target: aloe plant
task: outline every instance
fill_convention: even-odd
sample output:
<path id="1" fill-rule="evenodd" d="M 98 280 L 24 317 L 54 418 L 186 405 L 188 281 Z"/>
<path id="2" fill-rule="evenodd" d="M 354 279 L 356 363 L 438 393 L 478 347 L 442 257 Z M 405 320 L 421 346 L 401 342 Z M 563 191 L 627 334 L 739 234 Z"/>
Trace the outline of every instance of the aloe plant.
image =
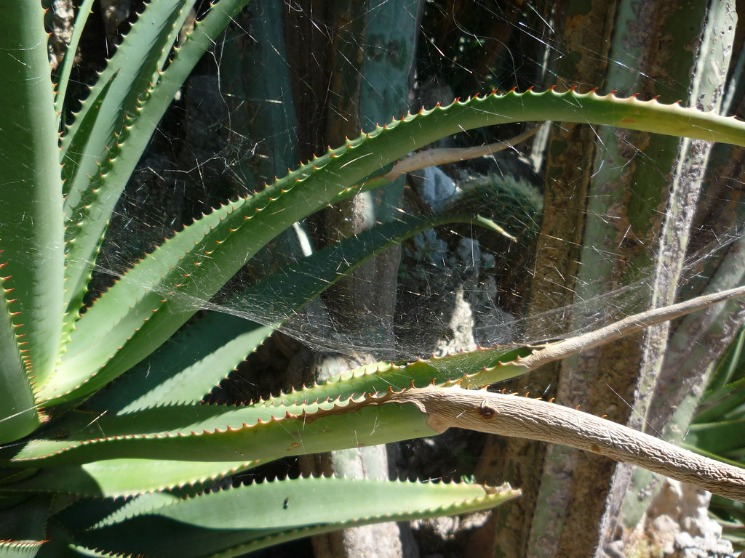
<path id="1" fill-rule="evenodd" d="M 68 124 L 66 91 L 73 57 L 67 56 L 54 88 L 47 55 L 43 8 L 37 0 L 22 0 L 5 7 L 12 24 L 0 38 L 0 93 L 7 107 L 0 115 L 0 240 L 4 310 L 0 332 L 0 443 L 0 551 L 5 555 L 237 555 L 283 541 L 353 525 L 492 508 L 519 495 L 518 489 L 475 484 L 355 481 L 336 477 L 282 480 L 225 488 L 232 474 L 284 457 L 435 435 L 452 426 L 556 440 L 690 480 L 730 497 L 743 498 L 743 471 L 709 461 L 598 418 L 548 404 L 479 390 L 495 382 L 524 374 L 545 363 L 732 296 L 742 296 L 743 289 L 624 321 L 613 328 L 541 347 L 497 347 L 408 363 L 380 363 L 346 372 L 323 383 L 241 406 L 202 404 L 204 396 L 287 319 L 345 273 L 392 244 L 440 223 L 462 221 L 503 233 L 497 225 L 478 216 L 406 217 L 390 221 L 301 259 L 235 295 L 234 306 L 271 308 L 272 319 L 262 325 L 213 311 L 195 318 L 200 302 L 211 297 L 274 238 L 310 214 L 362 191 L 383 187 L 392 164 L 413 150 L 464 129 L 528 120 L 585 122 L 745 145 L 745 123 L 681 107 L 574 90 L 492 94 L 402 117 L 316 157 L 254 195 L 229 201 L 180 230 L 131 267 L 113 286 L 89 303 L 89 282 L 109 219 L 159 120 L 198 60 L 247 1 L 219 0 L 182 40 L 178 37 L 195 1 L 165 0 L 148 4 Z M 624 437 L 654 450 L 641 457 L 613 445 L 613 436 Z M 91 2 L 80 10 L 69 52 L 75 52 Z M 592 437 L 598 429 L 614 433 L 601 443 Z M 549 430 L 532 432 L 528 421 L 535 419 Z"/>

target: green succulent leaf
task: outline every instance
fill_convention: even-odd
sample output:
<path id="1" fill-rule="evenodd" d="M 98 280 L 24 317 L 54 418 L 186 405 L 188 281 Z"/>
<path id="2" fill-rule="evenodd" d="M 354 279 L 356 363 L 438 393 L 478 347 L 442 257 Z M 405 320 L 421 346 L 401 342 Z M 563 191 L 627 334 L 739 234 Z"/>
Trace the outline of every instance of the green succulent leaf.
<path id="1" fill-rule="evenodd" d="M 0 541 L 0 558 L 29 558 L 39 555 L 44 541 Z"/>
<path id="2" fill-rule="evenodd" d="M 330 378 L 321 384 L 273 397 L 255 404 L 270 407 L 282 407 L 288 405 L 298 405 L 304 403 L 339 399 L 343 400 L 369 393 L 385 392 L 389 390 L 398 391 L 412 387 L 421 388 L 431 385 L 474 384 L 481 387 L 519 376 L 525 373 L 526 369 L 516 364 L 517 360 L 532 353 L 533 349 L 526 347 L 517 348 L 496 346 L 491 348 L 480 348 L 469 352 L 418 360 L 410 363 L 399 364 L 387 362 L 379 362 L 359 367 Z"/>
<path id="3" fill-rule="evenodd" d="M 9 465 L 27 466 L 82 464 L 104 459 L 148 459 L 241 462 L 252 461 L 268 462 L 282 457 L 308 454 L 364 445 L 374 445 L 440 434 L 427 423 L 427 415 L 413 404 L 380 405 L 379 396 L 368 396 L 349 401 L 318 403 L 282 407 L 228 407 L 199 405 L 157 408 L 130 415 L 102 416 L 92 425 L 90 413 L 74 413 L 48 432 L 48 437 L 31 439 L 20 446 L 0 450 Z"/>
<path id="4" fill-rule="evenodd" d="M 6 450 L 16 462 L 43 460 L 50 463 L 83 463 L 97 459 L 132 458 L 189 459 L 201 460 L 205 454 L 217 461 L 273 460 L 288 455 L 297 455 L 358 445 L 372 445 L 437 433 L 422 422 L 427 418 L 412 409 L 400 410 L 401 405 L 377 405 L 374 394 L 436 384 L 443 385 L 461 384 L 478 378 L 484 385 L 522 374 L 526 371 L 514 361 L 533 352 L 530 348 L 493 348 L 402 364 L 378 363 L 352 370 L 327 382 L 244 407 L 193 405 L 170 405 L 144 409 L 137 406 L 127 414 L 120 409 L 119 415 L 90 411 L 74 412 L 56 423 L 55 428 L 19 447 Z M 327 437 L 337 422 L 345 424 L 343 435 Z M 92 403 L 99 406 L 108 399 L 105 394 Z M 343 408 L 347 422 L 339 421 Z M 370 409 L 362 408 L 371 402 L 376 405 Z M 311 450 L 311 442 L 320 444 Z M 308 436 L 317 431 L 318 437 Z"/>
<path id="5" fill-rule="evenodd" d="M 686 438 L 687 443 L 692 444 L 701 449 L 709 453 L 720 455 L 723 457 L 733 459 L 729 452 L 738 450 L 745 447 L 745 417 L 737 419 L 723 420 L 712 423 L 700 423 L 691 425 L 691 426 Z"/>
<path id="6" fill-rule="evenodd" d="M 720 360 L 713 373 L 706 392 L 699 403 L 694 422 L 698 424 L 719 422 L 745 415 L 745 329 L 742 329 L 726 353 Z"/>
<path id="7" fill-rule="evenodd" d="M 0 97 L 5 105 L 0 117 L 0 283 L 2 289 L 2 307 L 0 311 L 0 388 L 3 394 L 0 403 L 0 442 L 16 439 L 32 431 L 38 424 L 31 384 L 41 386 L 53 371 L 59 349 L 62 318 L 63 238 L 61 181 L 59 173 L 56 119 L 46 46 L 47 36 L 44 27 L 44 12 L 40 2 L 25 0 L 8 4 L 7 18 L 14 23 L 0 36 Z"/>
<path id="8" fill-rule="evenodd" d="M 721 420 L 725 420 L 728 416 L 741 414 L 745 413 L 745 379 L 740 379 L 708 393 L 701 401 L 700 408 L 696 416 L 696 423 L 709 423 Z"/>
<path id="9" fill-rule="evenodd" d="M 82 497 L 111 498 L 130 497 L 150 492 L 172 490 L 183 487 L 207 486 L 230 475 L 244 471 L 254 466 L 252 462 L 216 462 L 176 461 L 141 459 L 111 459 L 81 465 L 41 470 L 30 478 L 1 487 L 5 493 L 71 494 Z"/>
<path id="10" fill-rule="evenodd" d="M 158 347 L 195 313 L 198 307 L 193 301 L 211 297 L 243 265 L 266 244 L 295 222 L 317 211 L 354 185 L 411 150 L 458 131 L 479 126 L 526 120 L 553 119 L 619 125 L 656 132 L 745 143 L 745 124 L 712 114 L 686 110 L 678 106 L 598 95 L 593 92 L 585 94 L 550 91 L 494 94 L 407 117 L 363 136 L 308 163 L 254 196 L 232 202 L 189 226 L 135 266 L 80 319 L 61 364 L 56 384 L 48 386 L 41 395 L 49 406 L 88 394 L 136 364 Z"/>
<path id="11" fill-rule="evenodd" d="M 735 339 L 718 364 L 715 369 L 705 395 L 704 401 L 715 395 L 718 389 L 723 387 L 728 384 L 737 382 L 745 379 L 745 328 L 742 328 Z"/>
<path id="12" fill-rule="evenodd" d="M 21 438 L 34 431 L 40 424 L 40 418 L 38 414 L 31 384 L 23 364 L 14 333 L 14 325 L 9 312 L 5 309 L 0 311 L 0 358 L 4 365 L 0 369 L 0 390 L 4 395 L 0 400 L 0 443 L 10 442 Z"/>
<path id="13" fill-rule="evenodd" d="M 37 555 L 41 550 L 47 538 L 47 524 L 50 507 L 49 501 L 42 497 L 25 498 L 22 502 L 8 508 L 4 508 L 2 499 L 0 499 L 0 557 L 13 557 L 24 558 Z"/>
<path id="14" fill-rule="evenodd" d="M 400 243 L 423 231 L 443 225 L 462 223 L 478 226 L 498 234 L 506 234 L 499 226 L 488 219 L 475 215 L 458 215 L 426 216 L 408 215 L 396 220 L 387 222 L 331 245 L 278 271 L 237 296 L 230 306 L 249 310 L 260 309 L 268 315 L 286 319 L 292 317 L 296 312 L 322 293 L 330 286 L 365 262 L 387 248 Z"/>
<path id="15" fill-rule="evenodd" d="M 493 508 L 518 496 L 520 492 L 505 486 L 496 488 L 467 483 L 431 483 L 374 481 L 333 478 L 300 478 L 300 479 L 258 483 L 189 498 L 152 499 L 147 506 L 124 507 L 75 536 L 87 547 L 107 549 L 113 552 L 190 556 L 199 548 L 200 555 L 237 555 L 281 542 L 341 528 L 381 521 L 400 521 L 418 518 L 465 513 Z"/>
<path id="16" fill-rule="evenodd" d="M 130 149 L 121 147 L 129 135 L 132 121 L 140 110 L 151 84 L 157 81 L 161 68 L 194 1 L 190 0 L 164 0 L 146 4 L 145 9 L 133 26 L 100 75 L 75 119 L 62 138 L 61 156 L 65 189 L 65 217 L 67 248 L 65 301 L 68 312 L 68 329 L 77 315 L 104 231 L 123 189 L 107 186 L 107 176 Z M 144 138 L 145 143 L 150 137 L 152 129 Z"/>
<path id="17" fill-rule="evenodd" d="M 62 63 L 57 84 L 57 91 L 55 97 L 55 111 L 58 115 L 58 129 L 62 129 L 61 121 L 65 108 L 66 95 L 75 58 L 85 25 L 91 12 L 94 0 L 84 0 L 80 6 L 73 26 L 72 31 Z"/>
<path id="18" fill-rule="evenodd" d="M 115 389 L 105 390 L 86 403 L 88 409 L 104 409 L 111 413 L 130 413 L 160 405 L 197 403 L 236 368 L 244 359 L 258 347 L 279 327 L 280 323 L 263 325 L 244 318 L 215 311 L 210 311 L 181 331 L 149 357 L 136 366 L 118 381 Z"/>
<path id="19" fill-rule="evenodd" d="M 742 330 L 716 365 L 707 390 L 701 400 L 692 423 L 686 434 L 684 445 L 692 450 L 718 460 L 742 467 L 745 462 L 745 436 L 743 432 L 745 425 L 745 345 L 745 330 Z"/>
<path id="20" fill-rule="evenodd" d="M 143 96 L 154 82 L 192 5 L 194 0 L 161 0 L 157 2 L 149 2 L 131 29 L 98 77 L 81 109 L 63 136 L 61 157 L 65 182 L 65 208 L 68 219 L 74 212 L 73 208 L 78 207 L 85 192 L 91 188 L 90 177 L 98 174 L 98 167 L 107 157 L 107 153 L 118 134 L 122 132 L 128 116 L 136 112 Z"/>
<path id="21" fill-rule="evenodd" d="M 416 149 L 463 130 L 521 121 L 579 122 L 745 145 L 745 122 L 662 103 L 572 91 L 493 94 L 405 116 L 309 161 L 254 195 L 228 202 L 181 230 L 132 267 L 113 287 L 83 309 L 89 279 L 109 220 L 158 123 L 199 60 L 249 0 L 216 0 L 188 34 L 182 28 L 196 0 L 150 0 L 99 76 L 77 115 L 65 113 L 72 63 L 93 0 L 82 2 L 55 96 L 48 62 L 44 12 L 40 0 L 17 0 L 5 8 L 12 23 L 0 37 L 0 95 L 6 106 L 0 117 L 0 280 L 3 291 L 0 325 L 0 556 L 145 554 L 158 555 L 237 555 L 282 541 L 354 525 L 488 509 L 518 495 L 517 491 L 465 484 L 356 481 L 324 478 L 276 481 L 224 489 L 228 476 L 279 458 L 434 435 L 440 432 L 420 405 L 396 399 L 394 392 L 431 386 L 479 387 L 526 373 L 525 360 L 537 349 L 498 347 L 408 363 L 380 363 L 351 370 L 324 383 L 241 407 L 199 404 L 202 398 L 272 333 L 331 284 L 377 252 L 421 230 L 459 218 L 404 217 L 348 239 L 290 265 L 248 289 L 227 304 L 240 316 L 212 312 L 190 321 L 254 255 L 298 221 L 356 193 L 385 186 L 393 163 Z M 690 438 L 701 450 L 743 460 L 743 388 L 733 365 L 722 371 Z M 501 232 L 495 224 L 473 216 L 462 219 Z M 243 315 L 266 317 L 263 324 L 241 319 Z"/>

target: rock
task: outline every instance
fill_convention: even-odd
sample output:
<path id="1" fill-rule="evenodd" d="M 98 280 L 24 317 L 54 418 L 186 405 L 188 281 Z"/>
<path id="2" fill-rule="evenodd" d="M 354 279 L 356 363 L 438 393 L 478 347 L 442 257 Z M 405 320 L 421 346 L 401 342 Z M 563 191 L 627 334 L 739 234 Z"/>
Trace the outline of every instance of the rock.
<path id="1" fill-rule="evenodd" d="M 676 558 L 734 557 L 733 545 L 722 537 L 722 526 L 708 515 L 708 510 L 711 494 L 675 480 L 666 479 L 665 484 L 649 508 L 644 528 L 644 532 L 651 546 L 659 551 L 661 556 Z"/>

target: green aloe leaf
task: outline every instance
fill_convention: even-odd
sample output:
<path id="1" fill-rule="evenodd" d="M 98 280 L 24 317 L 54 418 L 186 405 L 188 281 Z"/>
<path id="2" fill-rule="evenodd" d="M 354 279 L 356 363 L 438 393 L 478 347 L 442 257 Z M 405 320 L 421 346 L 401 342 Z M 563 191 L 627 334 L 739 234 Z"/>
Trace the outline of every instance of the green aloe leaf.
<path id="1" fill-rule="evenodd" d="M 7 509 L 0 508 L 0 557 L 25 558 L 38 555 L 45 543 L 47 538 L 47 525 L 50 508 L 50 502 L 45 498 L 36 496 L 28 499 Z M 0 499 L 0 504 L 4 503 Z"/>
<path id="2" fill-rule="evenodd" d="M 694 421 L 696 423 L 712 423 L 741 415 L 745 412 L 745 329 L 742 329 L 727 351 L 720 360 L 713 373 L 707 389 L 699 404 Z"/>
<path id="3" fill-rule="evenodd" d="M 684 445 L 690 449 L 718 460 L 723 461 L 742 467 L 745 462 L 745 380 L 745 351 L 745 330 L 741 330 L 727 351 L 719 360 L 713 373 L 707 390 L 701 400 L 693 421 L 686 434 Z"/>
<path id="4" fill-rule="evenodd" d="M 426 359 L 421 359 L 408 363 L 379 362 L 359 367 L 330 378 L 323 383 L 267 399 L 256 404 L 257 406 L 280 407 L 291 405 L 300 405 L 304 403 L 339 399 L 343 400 L 369 393 L 383 393 L 388 390 L 399 391 L 413 387 L 422 388 L 432 384 L 445 385 L 468 383 L 471 378 L 477 378 L 479 387 L 517 377 L 527 372 L 525 368 L 515 364 L 516 360 L 531 354 L 534 349 L 527 347 L 505 347 L 498 346 L 490 348 L 480 348 L 473 351 Z"/>
<path id="5" fill-rule="evenodd" d="M 90 177 L 98 174 L 98 167 L 107 157 L 108 152 L 117 135 L 122 132 L 128 116 L 135 113 L 143 95 L 157 78 L 158 73 L 193 2 L 182 0 L 162 0 L 147 3 L 144 10 L 103 70 L 75 118 L 63 135 L 61 157 L 65 182 L 65 208 L 68 219 L 74 212 L 73 208 L 78 207 L 85 192 L 91 188 Z M 104 96 L 104 88 L 108 88 Z"/>
<path id="6" fill-rule="evenodd" d="M 267 325 L 262 325 L 240 317 L 215 311 L 211 311 L 178 333 L 158 350 L 123 376 L 113 389 L 105 390 L 86 403 L 88 409 L 104 409 L 112 413 L 129 413 L 159 405 L 167 405 L 198 402 L 233 371 L 246 357 L 258 347 L 280 326 L 279 322 Z"/>
<path id="7" fill-rule="evenodd" d="M 207 216 L 167 241 L 141 262 L 99 299 L 79 320 L 68 344 L 67 351 L 59 365 L 53 381 L 46 385 L 39 395 L 43 399 L 71 399 L 77 395 L 74 391 L 87 381 L 84 394 L 94 391 L 147 356 L 170 337 L 198 308 L 195 297 L 204 300 L 198 293 L 202 286 L 196 277 L 190 278 L 189 270 L 196 268 L 208 257 L 206 246 L 219 242 L 220 238 L 215 229 L 224 217 L 230 215 L 231 204 Z M 112 373 L 99 375 L 97 382 L 88 382 L 107 362 Z M 163 324 L 155 338 L 149 331 L 156 322 Z M 179 293 L 179 287 L 189 284 L 195 292 Z M 165 307 L 167 311 L 158 313 L 157 309 Z M 143 327 L 148 322 L 151 327 Z"/>
<path id="8" fill-rule="evenodd" d="M 104 459 L 150 459 L 236 462 L 256 461 L 267 462 L 286 456 L 303 455 L 363 445 L 374 445 L 439 434 L 437 430 L 427 424 L 427 415 L 413 404 L 379 405 L 379 396 L 366 396 L 354 400 L 273 407 L 231 407 L 204 405 L 160 407 L 129 415 L 101 416 L 93 423 L 90 412 L 73 412 L 47 433 L 47 437 L 29 440 L 22 445 L 0 450 L 10 466 L 67 465 L 82 464 Z"/>
<path id="9" fill-rule="evenodd" d="M 55 98 L 55 111 L 58 115 L 58 129 L 62 128 L 61 121 L 65 106 L 66 96 L 75 57 L 86 23 L 91 12 L 94 0 L 84 0 L 78 10 L 67 47 L 61 67 L 57 84 L 57 90 Z"/>
<path id="10" fill-rule="evenodd" d="M 67 248 L 65 301 L 68 311 L 68 328 L 78 312 L 103 233 L 125 184 L 118 189 L 106 186 L 106 177 L 110 172 L 111 166 L 124 157 L 130 148 L 122 149 L 132 124 L 146 99 L 146 93 L 155 81 L 195 0 L 163 0 L 148 4 L 100 75 L 72 124 L 63 136 L 61 156 L 65 189 L 65 215 Z M 150 137 L 152 130 L 143 138 L 146 143 Z M 135 154 L 139 161 L 142 150 Z M 161 113 L 155 122 L 163 118 Z"/>
<path id="11" fill-rule="evenodd" d="M 42 437 L 30 440 L 21 446 L 5 449 L 5 456 L 14 463 L 36 466 L 39 462 L 55 465 L 78 464 L 103 459 L 140 458 L 201 461 L 207 457 L 215 461 L 271 461 L 284 456 L 314 453 L 362 445 L 373 445 L 438 434 L 436 430 L 427 424 L 427 416 L 411 404 L 381 405 L 380 400 L 388 391 L 427 386 L 433 383 L 446 385 L 468 381 L 469 376 L 478 376 L 479 380 L 488 383 L 525 373 L 525 368 L 514 364 L 515 359 L 533 352 L 530 348 L 495 348 L 419 361 L 406 365 L 380 363 L 348 372 L 321 385 L 284 395 L 247 407 L 238 407 L 199 404 L 162 406 L 119 415 L 84 411 L 69 413 Z"/>
<path id="12" fill-rule="evenodd" d="M 52 372 L 58 355 L 62 320 L 63 236 L 61 183 L 59 173 L 56 120 L 52 86 L 46 49 L 47 37 L 44 27 L 44 12 L 39 2 L 31 0 L 9 3 L 7 15 L 12 24 L 0 37 L 0 96 L 5 106 L 0 116 L 0 271 L 3 292 L 0 325 L 0 392 L 0 441 L 16 439 L 32 431 L 38 423 L 30 382 L 35 386 L 42 385 Z"/>
<path id="13" fill-rule="evenodd" d="M 725 419 L 728 415 L 738 413 L 742 414 L 745 410 L 745 379 L 739 379 L 707 394 L 703 399 L 697 412 L 695 422 L 698 423 L 710 423 L 718 420 Z"/>
<path id="14" fill-rule="evenodd" d="M 45 541 L 0 541 L 0 558 L 29 558 L 39 555 L 39 554 Z"/>
<path id="15" fill-rule="evenodd" d="M 722 420 L 712 423 L 698 423 L 691 425 L 686 437 L 686 442 L 704 451 L 727 458 L 734 459 L 730 452 L 745 448 L 745 417 L 731 420 Z"/>
<path id="16" fill-rule="evenodd" d="M 299 479 L 259 483 L 185 499 L 153 500 L 150 508 L 143 506 L 124 507 L 86 530 L 72 535 L 86 546 L 110 550 L 114 552 L 190 556 L 197 548 L 202 555 L 233 556 L 285 541 L 345 527 L 384 521 L 402 521 L 418 518 L 465 513 L 493 508 L 518 496 L 520 492 L 507 487 L 493 488 L 467 483 L 430 483 L 353 480 L 334 478 L 301 478 Z"/>
<path id="17" fill-rule="evenodd" d="M 285 455 L 309 453 L 310 422 L 320 423 L 319 452 L 363 443 L 369 445 L 434 434 L 434 430 L 422 425 L 422 415 L 415 412 L 395 410 L 399 405 L 361 412 L 358 423 L 350 418 L 343 428 L 345 436 L 326 438 L 333 426 L 317 419 L 322 415 L 335 416 L 333 401 L 339 401 L 339 407 L 359 405 L 349 399 L 371 394 L 437 384 L 459 383 L 474 375 L 487 384 L 525 373 L 526 368 L 513 364 L 516 359 L 529 355 L 533 349 L 498 347 L 397 365 L 382 362 L 352 370 L 323 384 L 296 391 L 247 407 L 191 405 L 175 405 L 144 409 L 134 404 L 130 413 L 124 413 L 116 395 L 104 394 L 91 403 L 104 409 L 103 402 L 112 402 L 120 414 L 83 411 L 70 413 L 42 437 L 30 440 L 22 447 L 10 448 L 4 453 L 16 461 L 43 460 L 54 463 L 81 463 L 94 460 L 130 457 L 201 460 L 205 454 L 216 461 L 253 460 L 273 460 Z M 248 447 L 247 440 L 255 440 L 254 445 L 263 445 L 258 454 Z M 290 433 L 303 431 L 307 425 L 306 437 Z M 383 433 L 384 425 L 391 425 L 391 433 Z M 305 440 L 301 448 L 292 436 Z M 363 433 L 369 431 L 377 436 L 369 439 Z M 395 424 L 394 416 L 400 416 L 401 423 Z M 139 370 L 140 376 L 148 370 Z"/>
<path id="18" fill-rule="evenodd" d="M 183 487 L 205 486 L 230 475 L 244 471 L 254 466 L 252 462 L 217 462 L 175 461 L 140 459 L 112 459 L 74 466 L 51 469 L 43 469 L 30 478 L 2 487 L 4 493 L 72 494 L 83 497 L 111 498 L 128 497 L 150 492 L 169 490 Z"/>

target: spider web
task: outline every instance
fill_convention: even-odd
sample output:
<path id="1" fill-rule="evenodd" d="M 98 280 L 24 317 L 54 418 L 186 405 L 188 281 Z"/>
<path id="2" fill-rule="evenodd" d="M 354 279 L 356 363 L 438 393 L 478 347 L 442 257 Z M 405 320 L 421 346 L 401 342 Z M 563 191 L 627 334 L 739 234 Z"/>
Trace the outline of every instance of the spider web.
<path id="1" fill-rule="evenodd" d="M 339 105 L 338 73 L 358 71 L 362 96 L 399 90 L 407 96 L 398 103 L 410 112 L 474 93 L 567 83 L 572 77 L 558 74 L 561 61 L 575 55 L 558 30 L 560 16 L 539 3 L 497 5 L 475 1 L 467 9 L 443 2 L 411 2 L 400 17 L 419 29 L 406 85 L 386 83 L 384 92 L 351 56 L 382 52 L 390 57 L 392 48 L 363 27 L 385 10 L 388 2 L 370 3 L 366 9 L 350 10 L 355 17 L 338 28 L 329 12 L 312 12 L 311 3 L 287 2 L 278 10 L 258 1 L 239 18 L 197 68 L 159 128 L 117 211 L 96 269 L 100 289 L 123 273 L 134 261 L 193 218 L 226 199 L 251 193 L 323 147 L 319 130 L 328 130 Z M 408 359 L 496 344 L 524 344 L 576 334 L 648 307 L 654 266 L 634 265 L 634 281 L 593 284 L 579 275 L 551 288 L 572 293 L 554 296 L 565 303 L 537 312 L 530 307 L 530 285 L 541 248 L 537 246 L 546 180 L 546 124 L 537 135 L 493 156 L 418 171 L 408 178 L 404 194 L 395 207 L 378 206 L 374 221 L 390 215 L 461 209 L 485 213 L 520 239 L 516 246 L 469 227 L 444 227 L 415 236 L 387 264 L 398 269 L 385 277 L 394 305 L 379 305 L 377 300 L 349 301 L 378 291 L 381 275 L 357 275 L 353 288 L 332 288 L 311 305 L 284 322 L 281 333 L 314 350 L 371 354 L 378 358 Z M 297 225 L 256 257 L 216 298 L 190 300 L 195 309 L 229 313 L 266 325 L 285 319 L 262 300 L 231 304 L 242 289 L 329 242 L 329 216 L 322 214 Z M 712 272 L 709 263 L 743 236 L 741 221 L 712 223 L 703 212 L 695 223 L 680 286 L 692 293 Z M 652 63 L 621 57 L 606 60 L 611 70 L 598 67 L 596 80 L 572 82 L 583 90 L 606 83 L 605 70 L 635 75 L 661 93 L 682 87 Z M 742 207 L 742 183 L 734 166 L 730 175 L 707 176 L 699 205 L 716 213 L 716 206 Z M 467 132 L 440 142 L 444 146 L 472 146 L 515 137 L 527 127 L 519 125 Z M 617 166 L 655 163 L 626 136 L 622 136 L 625 157 Z M 257 75 L 286 72 L 287 84 L 263 87 L 244 75 L 249 68 Z M 596 159 L 577 162 L 597 173 L 608 169 L 600 130 L 593 131 L 599 138 Z M 358 115 L 362 130 L 402 113 L 380 113 Z M 363 328 L 335 309 L 347 307 L 366 310 Z M 599 246 L 595 256 L 605 265 L 614 266 L 619 254 Z M 320 49 L 302 54 L 293 34 L 311 39 Z M 343 45 L 342 60 L 329 64 L 330 45 Z M 737 98 L 726 97 L 724 111 L 733 112 Z M 657 176 L 669 176 L 670 168 L 652 167 Z M 282 41 L 275 44 L 271 34 L 281 30 Z M 602 54 L 590 52 L 588 57 L 601 59 Z M 576 243 L 576 237 L 557 240 Z"/>

